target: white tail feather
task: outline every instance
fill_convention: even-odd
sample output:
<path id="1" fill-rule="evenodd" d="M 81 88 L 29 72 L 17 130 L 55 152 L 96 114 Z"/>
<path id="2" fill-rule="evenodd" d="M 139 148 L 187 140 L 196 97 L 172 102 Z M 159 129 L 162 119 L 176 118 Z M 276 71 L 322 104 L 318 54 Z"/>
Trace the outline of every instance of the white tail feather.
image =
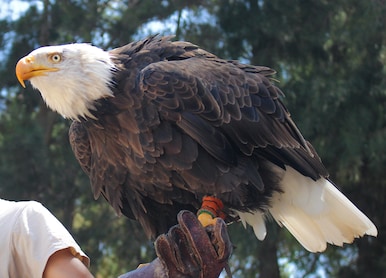
<path id="1" fill-rule="evenodd" d="M 352 203 L 333 185 L 327 180 L 323 178 L 316 181 L 302 175 L 291 167 L 287 167 L 281 182 L 283 193 L 275 192 L 272 197 L 269 211 L 272 216 L 280 226 L 285 226 L 302 245 L 308 250 L 312 252 L 320 252 L 325 250 L 328 243 L 341 246 L 345 243 L 351 243 L 356 238 L 365 235 L 377 236 L 377 230 L 374 224 Z M 265 236 L 265 231 L 264 216 L 262 212 L 258 211 L 252 213 L 245 213 L 237 212 L 242 222 L 247 223 L 252 226 L 258 239 L 262 240 Z"/>
<path id="2" fill-rule="evenodd" d="M 256 236 L 259 240 L 264 240 L 264 239 L 266 235 L 266 229 L 264 217 L 264 213 L 259 211 L 258 211 L 254 213 L 245 212 L 241 212 L 237 211 L 238 216 L 239 215 L 240 219 L 243 224 L 245 229 L 247 223 L 252 226 L 253 229 Z"/>

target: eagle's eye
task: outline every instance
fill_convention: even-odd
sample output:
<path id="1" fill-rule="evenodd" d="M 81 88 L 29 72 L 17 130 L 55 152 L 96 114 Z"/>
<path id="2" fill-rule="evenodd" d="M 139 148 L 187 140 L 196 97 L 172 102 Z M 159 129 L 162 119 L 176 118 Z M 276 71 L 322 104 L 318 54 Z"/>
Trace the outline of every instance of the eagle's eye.
<path id="1" fill-rule="evenodd" d="M 62 58 L 61 54 L 57 53 L 54 53 L 49 56 L 49 60 L 54 63 L 59 63 L 62 59 Z"/>

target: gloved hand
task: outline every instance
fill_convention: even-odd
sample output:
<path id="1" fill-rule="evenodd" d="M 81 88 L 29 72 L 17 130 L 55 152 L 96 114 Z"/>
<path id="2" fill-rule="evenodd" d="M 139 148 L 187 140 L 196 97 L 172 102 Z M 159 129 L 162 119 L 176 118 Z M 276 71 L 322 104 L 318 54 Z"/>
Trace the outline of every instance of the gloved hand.
<path id="1" fill-rule="evenodd" d="M 178 225 L 172 227 L 167 234 L 160 235 L 155 242 L 155 247 L 158 258 L 149 264 L 138 269 L 120 276 L 119 278 L 132 278 L 139 277 L 148 278 L 152 277 L 161 278 L 217 278 L 226 265 L 232 251 L 232 246 L 226 229 L 226 225 L 222 219 L 217 219 L 216 224 L 203 228 L 195 215 L 188 211 L 182 211 L 177 215 Z"/>

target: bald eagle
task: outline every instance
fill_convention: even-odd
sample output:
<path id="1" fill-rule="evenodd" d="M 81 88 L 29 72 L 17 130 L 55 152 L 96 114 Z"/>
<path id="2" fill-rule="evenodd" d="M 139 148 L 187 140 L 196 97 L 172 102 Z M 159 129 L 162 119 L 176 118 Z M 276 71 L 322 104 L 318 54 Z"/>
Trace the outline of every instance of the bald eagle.
<path id="1" fill-rule="evenodd" d="M 376 236 L 377 230 L 373 223 L 335 187 L 328 177 L 328 173 L 311 144 L 304 139 L 281 100 L 282 92 L 270 80 L 275 71 L 266 67 L 249 65 L 221 59 L 188 42 L 172 41 L 170 37 L 153 36 L 106 52 L 89 44 L 73 44 L 38 48 L 17 63 L 16 70 L 18 80 L 25 87 L 24 80 L 30 80 L 33 87 L 38 89 L 47 105 L 53 110 L 72 120 L 69 136 L 74 153 L 82 168 L 89 176 L 94 197 L 103 196 L 118 213 L 139 221 L 149 237 L 162 233 L 175 223 L 177 213 L 183 209 L 198 212 L 203 197 L 208 196 L 221 201 L 214 209 L 210 204 L 202 209 L 221 216 L 227 221 L 239 220 L 252 226 L 257 238 L 263 240 L 266 234 L 265 219 L 272 216 L 280 226 L 285 226 L 307 250 L 314 252 L 323 251 L 328 243 L 340 246 L 366 234 Z"/>

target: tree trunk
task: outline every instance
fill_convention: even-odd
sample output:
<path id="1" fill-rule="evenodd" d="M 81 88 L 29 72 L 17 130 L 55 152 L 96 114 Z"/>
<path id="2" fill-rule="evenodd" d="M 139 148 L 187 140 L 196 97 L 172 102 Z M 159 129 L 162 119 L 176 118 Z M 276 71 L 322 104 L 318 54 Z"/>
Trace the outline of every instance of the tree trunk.
<path id="1" fill-rule="evenodd" d="M 280 278 L 280 272 L 278 263 L 277 250 L 278 235 L 279 229 L 276 223 L 267 224 L 267 229 L 268 229 L 266 238 L 262 242 L 260 248 L 258 257 L 259 261 L 259 271 L 260 273 L 259 278 Z"/>

